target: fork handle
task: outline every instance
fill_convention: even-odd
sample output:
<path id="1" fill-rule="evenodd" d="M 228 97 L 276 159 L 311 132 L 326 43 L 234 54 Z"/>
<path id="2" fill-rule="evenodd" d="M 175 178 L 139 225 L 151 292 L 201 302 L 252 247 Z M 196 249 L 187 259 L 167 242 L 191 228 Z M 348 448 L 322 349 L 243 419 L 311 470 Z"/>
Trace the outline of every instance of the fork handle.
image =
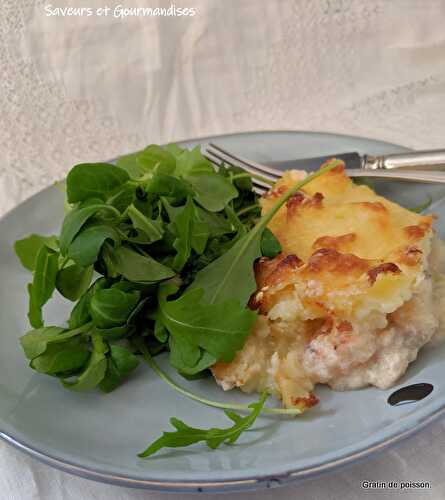
<path id="1" fill-rule="evenodd" d="M 445 149 L 437 149 L 439 150 L 417 151 L 406 153 L 393 154 L 377 156 L 369 155 L 363 155 L 363 161 L 362 168 L 370 170 L 389 169 L 425 170 L 434 171 L 445 171 Z"/>

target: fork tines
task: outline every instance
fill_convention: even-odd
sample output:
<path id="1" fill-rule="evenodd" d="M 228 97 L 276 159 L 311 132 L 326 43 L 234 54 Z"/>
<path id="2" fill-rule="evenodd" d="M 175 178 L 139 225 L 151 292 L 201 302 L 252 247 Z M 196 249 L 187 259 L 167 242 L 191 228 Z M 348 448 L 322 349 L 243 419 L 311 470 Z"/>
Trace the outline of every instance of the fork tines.
<path id="1" fill-rule="evenodd" d="M 206 158 L 210 160 L 214 165 L 218 166 L 223 162 L 231 166 L 237 166 L 241 168 L 252 175 L 252 181 L 256 191 L 261 194 L 270 189 L 271 185 L 282 175 L 282 172 L 276 169 L 262 165 L 250 160 L 245 159 L 230 152 L 210 142 L 206 147 Z"/>

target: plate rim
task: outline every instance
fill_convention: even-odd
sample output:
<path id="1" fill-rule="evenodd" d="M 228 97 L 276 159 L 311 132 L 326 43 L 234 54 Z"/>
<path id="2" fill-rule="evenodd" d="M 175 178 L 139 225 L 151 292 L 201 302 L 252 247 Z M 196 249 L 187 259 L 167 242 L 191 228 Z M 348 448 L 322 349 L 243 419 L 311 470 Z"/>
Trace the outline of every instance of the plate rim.
<path id="1" fill-rule="evenodd" d="M 352 465 L 361 460 L 367 459 L 413 436 L 445 414 L 445 401 L 436 411 L 422 418 L 413 426 L 389 438 L 385 438 L 372 446 L 366 446 L 356 452 L 348 453 L 334 460 L 329 460 L 321 464 L 301 469 L 290 470 L 278 475 L 255 475 L 242 479 L 210 481 L 189 481 L 185 480 L 169 481 L 150 479 L 143 479 L 126 475 L 118 475 L 92 468 L 84 467 L 66 460 L 59 459 L 35 449 L 10 436 L 6 433 L 0 431 L 0 438 L 17 449 L 36 459 L 40 462 L 76 476 L 112 485 L 156 491 L 183 493 L 199 492 L 220 493 L 254 490 L 264 487 L 268 488 L 287 485 L 308 479 Z"/>
<path id="2" fill-rule="evenodd" d="M 324 462 L 306 467 L 287 470 L 281 474 L 257 474 L 241 479 L 227 479 L 210 481 L 200 480 L 177 480 L 169 481 L 115 474 L 91 467 L 86 467 L 68 460 L 58 458 L 28 445 L 23 441 L 6 432 L 0 431 L 0 439 L 10 445 L 43 463 L 65 472 L 88 479 L 110 484 L 156 491 L 173 492 L 221 492 L 254 490 L 264 487 L 272 487 L 288 484 L 306 479 L 350 465 L 357 461 L 370 457 L 412 436 L 445 414 L 445 401 L 435 411 L 420 418 L 406 429 L 402 430 L 371 445 L 365 445 L 361 448 L 352 452 L 347 452 L 335 459 L 328 459 Z M 339 137 L 372 142 L 410 152 L 410 148 L 390 142 L 370 137 L 312 130 L 272 129 L 234 132 L 212 135 L 207 135 L 173 141 L 179 144 L 194 142 L 202 142 L 208 139 L 228 138 L 239 136 L 287 133 L 291 134 Z M 51 187 L 51 185 L 29 196 L 2 216 L 0 222 L 13 215 L 18 208 L 27 203 L 47 189 Z"/>

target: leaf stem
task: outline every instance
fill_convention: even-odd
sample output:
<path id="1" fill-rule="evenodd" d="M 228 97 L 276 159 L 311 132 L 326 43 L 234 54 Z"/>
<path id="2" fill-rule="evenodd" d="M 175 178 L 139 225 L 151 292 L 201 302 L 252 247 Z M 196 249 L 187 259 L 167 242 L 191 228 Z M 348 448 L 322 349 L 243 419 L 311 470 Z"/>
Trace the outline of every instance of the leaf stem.
<path id="1" fill-rule="evenodd" d="M 199 402 L 208 406 L 221 409 L 243 411 L 251 411 L 250 405 L 231 403 L 225 403 L 209 400 L 193 393 L 184 388 L 175 382 L 168 374 L 163 371 L 153 358 L 147 348 L 141 341 L 136 344 L 140 350 L 146 362 L 160 378 L 176 391 L 192 400 Z M 303 413 L 298 409 L 270 408 L 263 408 L 262 413 L 268 414 L 297 415 Z"/>
<path id="2" fill-rule="evenodd" d="M 342 160 L 331 160 L 327 166 L 311 174 L 306 177 L 301 181 L 297 183 L 290 189 L 280 196 L 275 204 L 260 220 L 257 224 L 258 229 L 264 229 L 274 216 L 289 198 L 299 191 L 303 187 L 314 179 L 343 164 Z"/>
<path id="3" fill-rule="evenodd" d="M 90 329 L 93 325 L 92 321 L 90 321 L 79 327 L 75 329 L 71 330 L 70 329 L 71 333 L 78 334 L 84 333 Z"/>
<path id="4" fill-rule="evenodd" d="M 242 209 L 237 212 L 236 213 L 236 214 L 238 217 L 253 210 L 257 208 L 260 208 L 260 204 L 256 203 Z"/>

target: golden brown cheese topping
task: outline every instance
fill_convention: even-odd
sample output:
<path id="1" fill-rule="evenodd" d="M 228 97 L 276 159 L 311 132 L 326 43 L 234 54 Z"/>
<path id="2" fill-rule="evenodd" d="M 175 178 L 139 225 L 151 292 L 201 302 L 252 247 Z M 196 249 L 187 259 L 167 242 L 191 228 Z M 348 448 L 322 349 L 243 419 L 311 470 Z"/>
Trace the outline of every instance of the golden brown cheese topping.
<path id="1" fill-rule="evenodd" d="M 290 198 L 269 223 L 269 227 L 281 244 L 283 252 L 274 259 L 260 258 L 255 265 L 257 288 L 248 305 L 259 312 L 256 324 L 244 347 L 232 363 L 218 363 L 211 368 L 215 377 L 225 390 L 239 386 L 243 391 L 270 390 L 282 399 L 284 406 L 306 409 L 318 402 L 312 391 L 316 383 L 325 383 L 338 388 L 359 387 L 369 384 L 387 388 L 403 373 L 417 349 L 430 339 L 438 325 L 433 313 L 433 299 L 429 265 L 431 249 L 433 216 L 418 215 L 378 195 L 366 186 L 357 185 L 345 175 L 344 166 L 340 166 L 313 180 Z M 304 176 L 304 172 L 288 171 L 261 200 L 263 213 L 267 212 L 282 195 Z"/>
<path id="2" fill-rule="evenodd" d="M 316 248 L 334 248 L 340 252 L 351 253 L 360 258 L 378 260 L 386 259 L 393 252 L 420 239 L 430 230 L 433 220 L 433 216 L 422 216 L 412 212 L 376 194 L 367 186 L 355 184 L 345 173 L 344 168 L 337 168 L 315 179 L 288 201 L 287 206 L 283 207 L 273 219 L 269 226 L 281 243 L 284 255 L 294 254 L 304 261 L 308 260 Z M 298 179 L 298 173 L 290 171 L 285 173 L 275 186 L 272 192 L 284 193 L 294 185 Z M 272 207 L 276 200 L 273 195 L 262 198 L 262 205 L 264 214 Z"/>
<path id="3" fill-rule="evenodd" d="M 389 298 L 412 284 L 424 262 L 424 236 L 431 232 L 433 217 L 418 215 L 376 194 L 366 186 L 356 185 L 345 173 L 343 166 L 318 177 L 289 199 L 288 203 L 275 216 L 269 226 L 282 245 L 282 254 L 274 259 L 261 259 L 256 266 L 258 292 L 251 302 L 252 306 L 259 308 L 262 313 L 269 311 L 276 301 L 273 297 L 278 290 L 295 283 L 309 285 L 305 306 L 312 308 L 342 309 L 340 302 L 328 298 L 332 293 L 354 295 L 357 300 L 351 297 L 348 306 L 359 306 L 364 294 L 373 294 L 371 288 L 376 287 L 382 298 Z M 268 196 L 262 199 L 263 214 L 274 205 L 276 193 L 282 194 L 292 187 L 299 178 L 299 173 L 290 171 L 285 173 Z"/>

